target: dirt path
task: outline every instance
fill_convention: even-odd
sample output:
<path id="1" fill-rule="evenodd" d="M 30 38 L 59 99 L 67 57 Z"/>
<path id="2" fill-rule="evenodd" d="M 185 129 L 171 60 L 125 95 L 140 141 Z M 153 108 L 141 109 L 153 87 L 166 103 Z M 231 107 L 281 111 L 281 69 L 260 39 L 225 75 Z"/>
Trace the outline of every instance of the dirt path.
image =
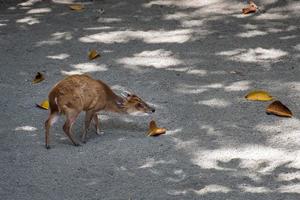
<path id="1" fill-rule="evenodd" d="M 300 181 L 300 92 L 299 68 L 300 48 L 300 1 L 261 0 L 256 3 L 262 5 L 265 12 L 245 16 L 240 13 L 246 1 L 204 0 L 185 1 L 181 0 L 129 0 L 125 1 L 107 0 L 87 2 L 82 12 L 71 11 L 65 3 L 69 0 L 43 1 L 34 0 L 14 1 L 0 0 L 0 103 L 1 107 L 0 124 L 0 200 L 83 199 L 196 199 L 265 200 L 300 199 Z M 125 88 L 130 89 L 156 107 L 156 115 L 145 117 L 122 116 L 104 113 L 100 114 L 102 130 L 106 133 L 99 137 L 90 131 L 88 142 L 80 147 L 73 147 L 63 134 L 62 128 L 63 118 L 51 129 L 51 150 L 44 149 L 44 131 L 43 124 L 49 113 L 34 106 L 45 99 L 50 88 L 67 74 L 87 73 L 110 84 L 114 89 Z M 269 102 L 249 102 L 244 99 L 245 94 L 254 89 L 264 89 L 280 100 L 293 111 L 295 117 L 288 119 L 265 115 L 265 109 Z M 151 119 L 155 119 L 159 125 L 168 129 L 167 134 L 159 137 L 146 137 L 147 125 Z M 101 52 L 101 57 L 93 61 L 87 60 L 87 54 L 92 48 Z M 34 85 L 30 83 L 37 71 L 45 74 L 45 81 Z M 73 128 L 78 139 L 82 130 L 83 120 L 82 115 Z"/>

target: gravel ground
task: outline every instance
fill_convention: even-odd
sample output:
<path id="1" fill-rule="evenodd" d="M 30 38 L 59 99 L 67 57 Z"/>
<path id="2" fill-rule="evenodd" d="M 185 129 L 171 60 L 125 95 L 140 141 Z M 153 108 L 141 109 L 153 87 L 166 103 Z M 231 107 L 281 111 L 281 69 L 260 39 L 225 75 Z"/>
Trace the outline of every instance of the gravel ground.
<path id="1" fill-rule="evenodd" d="M 86 9 L 78 12 L 69 10 L 68 4 L 71 0 L 41 1 L 37 0 L 19 1 L 0 0 L 0 86 L 1 90 L 0 103 L 1 107 L 0 126 L 0 198 L 4 200 L 103 199 L 107 200 L 120 199 L 157 199 L 253 200 L 260 199 L 267 200 L 300 199 L 300 82 L 299 78 L 300 40 L 300 1 L 262 0 L 256 2 L 263 10 L 255 14 L 241 15 L 241 9 L 246 5 L 246 1 L 229 0 L 133 0 L 121 1 L 113 0 L 83 1 Z M 45 99 L 52 86 L 67 74 L 88 73 L 95 78 L 103 80 L 115 89 L 125 88 L 133 91 L 156 108 L 156 112 L 153 116 L 138 117 L 100 112 L 101 127 L 105 134 L 97 137 L 91 128 L 87 143 L 79 147 L 73 147 L 62 131 L 63 117 L 51 130 L 51 150 L 44 149 L 44 122 L 48 115 L 47 111 L 36 108 L 35 104 Z M 254 89 L 265 89 L 292 110 L 294 118 L 282 118 L 266 114 L 265 109 L 269 102 L 251 102 L 244 99 L 245 94 Z M 167 134 L 157 137 L 145 137 L 151 119 L 155 119 L 159 126 L 167 128 Z M 77 139 L 82 131 L 83 120 L 82 114 L 72 129 Z M 101 57 L 89 62 L 86 55 L 93 48 L 101 53 Z M 38 71 L 45 74 L 45 80 L 37 85 L 30 82 Z"/>

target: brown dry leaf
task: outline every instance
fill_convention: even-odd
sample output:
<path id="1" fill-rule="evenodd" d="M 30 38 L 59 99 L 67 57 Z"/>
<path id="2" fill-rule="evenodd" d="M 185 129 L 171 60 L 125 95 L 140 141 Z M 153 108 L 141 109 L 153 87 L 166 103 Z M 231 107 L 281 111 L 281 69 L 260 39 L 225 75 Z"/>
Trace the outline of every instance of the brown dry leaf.
<path id="1" fill-rule="evenodd" d="M 84 8 L 85 7 L 81 4 L 72 4 L 74 5 L 70 5 L 69 7 L 71 10 L 78 11 L 82 11 Z"/>
<path id="2" fill-rule="evenodd" d="M 45 79 L 42 73 L 38 72 L 37 73 L 33 81 L 31 82 L 34 84 L 38 83 L 44 80 Z"/>
<path id="3" fill-rule="evenodd" d="M 148 136 L 157 136 L 163 134 L 167 133 L 166 132 L 166 129 L 164 128 L 158 128 L 155 122 L 155 121 L 152 120 L 149 125 L 149 131 L 147 133 Z"/>
<path id="4" fill-rule="evenodd" d="M 268 92 L 261 90 L 254 90 L 256 91 L 252 91 L 245 96 L 245 97 L 247 100 L 258 101 L 269 101 L 273 99 L 273 98 Z"/>
<path id="5" fill-rule="evenodd" d="M 242 9 L 242 13 L 244 14 L 255 13 L 257 11 L 258 7 L 253 1 L 249 1 L 249 5 L 246 7 Z"/>
<path id="6" fill-rule="evenodd" d="M 268 114 L 272 114 L 283 117 L 292 117 L 292 113 L 289 109 L 289 108 L 282 104 L 280 101 L 277 100 L 273 102 L 267 107 L 266 112 Z"/>
<path id="7" fill-rule="evenodd" d="M 88 53 L 90 54 L 88 55 L 90 60 L 92 60 L 98 57 L 100 57 L 100 56 L 99 52 L 98 54 L 96 50 L 92 50 Z"/>
<path id="8" fill-rule="evenodd" d="M 49 108 L 49 101 L 47 100 L 42 101 L 40 104 L 36 104 L 36 106 L 42 109 L 48 110 Z"/>

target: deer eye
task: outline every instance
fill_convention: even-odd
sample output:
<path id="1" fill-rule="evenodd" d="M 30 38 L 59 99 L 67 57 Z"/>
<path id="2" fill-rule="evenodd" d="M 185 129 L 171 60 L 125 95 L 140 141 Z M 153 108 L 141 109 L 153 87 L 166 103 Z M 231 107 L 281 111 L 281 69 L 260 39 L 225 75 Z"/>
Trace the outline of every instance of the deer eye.
<path id="1" fill-rule="evenodd" d="M 138 103 L 137 102 L 136 107 L 141 108 L 144 106 L 140 103 Z"/>

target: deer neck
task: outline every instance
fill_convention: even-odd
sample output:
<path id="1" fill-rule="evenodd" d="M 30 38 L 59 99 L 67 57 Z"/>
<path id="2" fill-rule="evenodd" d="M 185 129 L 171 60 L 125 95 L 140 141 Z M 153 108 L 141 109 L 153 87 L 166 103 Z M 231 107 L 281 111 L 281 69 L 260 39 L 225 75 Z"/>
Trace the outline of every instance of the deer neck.
<path id="1" fill-rule="evenodd" d="M 127 111 L 126 107 L 123 106 L 123 104 L 125 100 L 125 99 L 120 96 L 119 96 L 112 91 L 110 91 L 110 94 L 108 96 L 106 108 L 105 110 L 112 112 L 121 113 L 128 113 L 125 111 Z"/>

